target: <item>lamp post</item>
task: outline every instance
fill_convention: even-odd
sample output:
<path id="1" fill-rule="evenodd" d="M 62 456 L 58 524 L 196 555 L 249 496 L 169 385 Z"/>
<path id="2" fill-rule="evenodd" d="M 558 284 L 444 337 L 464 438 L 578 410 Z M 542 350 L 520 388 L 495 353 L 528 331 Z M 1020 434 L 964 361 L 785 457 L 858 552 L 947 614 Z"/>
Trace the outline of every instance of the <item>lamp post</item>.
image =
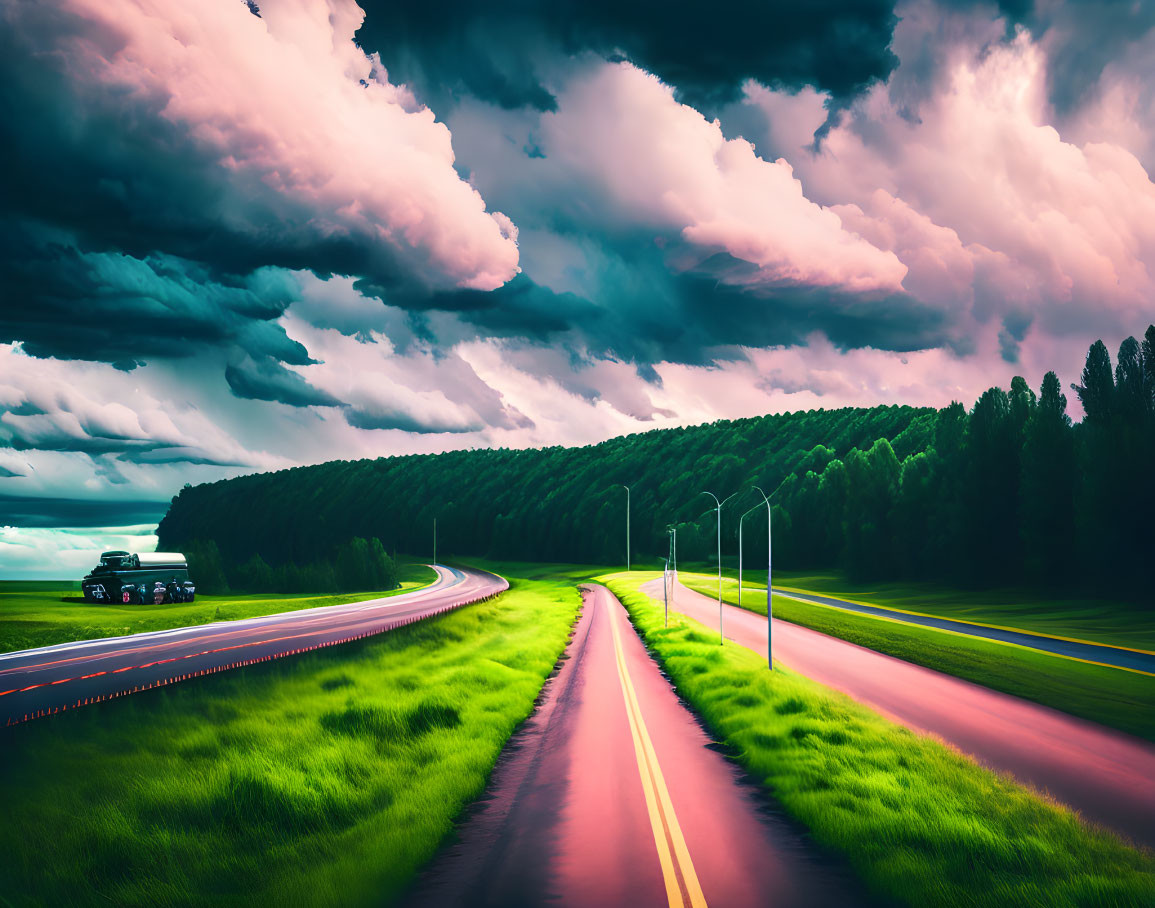
<path id="1" fill-rule="evenodd" d="M 704 491 L 698 494 L 708 494 L 716 503 L 715 509 L 717 518 L 717 547 L 718 569 L 718 595 L 719 619 L 720 645 L 724 645 L 723 622 L 722 591 L 721 537 L 720 526 L 720 519 L 721 507 L 738 493 L 733 493 L 721 502 L 712 492 Z"/>
<path id="2" fill-rule="evenodd" d="M 763 497 L 767 512 L 767 613 L 767 628 L 768 664 L 769 670 L 773 671 L 772 646 L 772 519 L 772 510 L 769 497 L 760 487 L 754 486 Z"/>
<path id="3" fill-rule="evenodd" d="M 631 536 L 630 531 L 630 488 L 624 484 L 617 484 L 626 490 L 627 494 L 627 509 L 626 532 L 626 544 L 627 566 L 627 572 L 630 572 L 630 540 Z"/>
<path id="4" fill-rule="evenodd" d="M 738 579 L 738 607 L 741 608 L 742 596 L 743 574 L 743 526 L 745 517 L 762 505 L 757 505 L 740 516 L 739 525 L 739 556 Z"/>
<path id="5" fill-rule="evenodd" d="M 666 557 L 664 566 L 663 577 L 664 609 L 665 626 L 668 627 L 669 588 L 669 559 Z"/>

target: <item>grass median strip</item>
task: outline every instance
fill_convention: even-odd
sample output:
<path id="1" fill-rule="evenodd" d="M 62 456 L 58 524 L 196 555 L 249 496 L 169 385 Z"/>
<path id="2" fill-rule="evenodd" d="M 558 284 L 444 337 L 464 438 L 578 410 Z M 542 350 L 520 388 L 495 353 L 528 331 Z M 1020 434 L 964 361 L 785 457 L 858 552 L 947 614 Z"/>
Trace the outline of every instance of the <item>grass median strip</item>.
<path id="1" fill-rule="evenodd" d="M 581 601 L 572 583 L 511 579 L 511 590 L 494 600 L 414 624 L 366 641 L 198 680 L 0 731 L 0 799 L 5 803 L 5 823 L 0 826 L 0 901 L 15 906 L 55 904 L 181 905 L 371 905 L 394 900 L 442 841 L 460 810 L 480 794 L 504 743 L 525 717 L 565 645 Z"/>
<path id="2" fill-rule="evenodd" d="M 671 614 L 670 627 L 663 627 L 662 606 L 638 590 L 641 583 L 661 574 L 599 577 L 620 598 L 646 642 L 684 698 L 697 710 L 714 736 L 735 752 L 739 762 L 764 784 L 790 815 L 807 826 L 819 844 L 842 853 L 878 900 L 910 905 L 1031 906 L 1149 905 L 1155 902 L 1155 857 L 1128 847 L 1112 834 L 1085 825 L 1074 814 L 981 767 L 934 740 L 911 733 L 844 696 L 783 668 L 770 675 L 759 656 L 740 647 L 718 647 L 715 633 L 684 616 Z"/>
<path id="3" fill-rule="evenodd" d="M 195 602 L 158 605 L 95 604 L 82 601 L 79 583 L 43 581 L 0 581 L 0 653 L 61 643 L 175 628 L 273 614 L 307 608 L 342 604 L 395 595 L 428 585 L 436 579 L 435 571 L 423 564 L 399 565 L 401 588 L 386 592 L 308 595 L 294 594 L 246 594 L 215 596 L 197 595 Z"/>
<path id="4" fill-rule="evenodd" d="M 1155 742 L 1155 677 L 1069 659 L 1016 646 L 799 601 L 774 594 L 774 616 L 892 656 L 1042 704 Z M 679 579 L 690 588 L 710 596 L 717 596 L 717 578 L 680 572 Z M 742 608 L 766 615 L 765 589 L 743 588 Z M 737 581 L 723 579 L 723 601 L 737 605 Z"/>

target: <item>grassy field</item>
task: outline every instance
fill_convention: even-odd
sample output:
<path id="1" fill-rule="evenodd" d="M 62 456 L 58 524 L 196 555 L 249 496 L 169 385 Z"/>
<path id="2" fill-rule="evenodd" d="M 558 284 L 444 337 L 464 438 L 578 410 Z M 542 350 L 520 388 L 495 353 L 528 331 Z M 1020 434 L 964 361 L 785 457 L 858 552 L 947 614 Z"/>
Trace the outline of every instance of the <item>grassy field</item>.
<path id="1" fill-rule="evenodd" d="M 802 602 L 775 595 L 774 616 L 924 666 L 956 676 L 1155 741 L 1155 677 L 1072 660 L 1019 647 Z M 679 571 L 679 578 L 686 586 L 712 596 L 717 595 L 716 577 Z M 742 607 L 766 615 L 765 587 L 755 590 L 744 586 Z M 723 600 L 737 603 L 737 580 L 723 579 Z"/>
<path id="2" fill-rule="evenodd" d="M 1113 835 L 1086 825 L 1072 813 L 987 770 L 929 738 L 913 734 L 843 696 L 783 668 L 770 675 L 759 656 L 740 647 L 719 647 L 709 629 L 678 614 L 665 629 L 660 605 L 638 591 L 639 584 L 660 574 L 600 577 L 622 599 L 639 631 L 682 695 L 697 710 L 715 738 L 728 746 L 742 765 L 766 786 L 788 814 L 807 826 L 818 843 L 843 854 L 879 902 L 911 905 L 1022 906 L 1143 906 L 1155 904 L 1155 856 L 1128 847 Z"/>
<path id="3" fill-rule="evenodd" d="M 0 799 L 6 807 L 0 833 L 0 903 L 7 905 L 373 905 L 394 900 L 441 842 L 461 808 L 479 795 L 506 739 L 525 717 L 564 647 L 581 601 L 572 583 L 512 579 L 512 590 L 493 600 L 390 632 L 374 639 L 214 676 L 0 731 Z"/>
<path id="4" fill-rule="evenodd" d="M 991 625 L 1136 649 L 1155 651 L 1155 603 L 1147 608 L 1112 600 L 1075 597 L 1046 597 L 1034 592 L 1015 589 L 965 590 L 924 582 L 853 583 L 837 573 L 821 572 L 774 571 L 774 587 L 841 597 L 881 607 Z M 748 570 L 744 577 L 744 587 L 765 588 L 765 569 Z M 686 564 L 685 569 L 716 576 L 716 565 Z M 724 568 L 723 575 L 736 579 L 736 569 Z"/>
<path id="5" fill-rule="evenodd" d="M 83 602 L 78 582 L 28 581 L 0 581 L 0 653 L 59 643 L 173 628 L 270 614 L 318 606 L 340 604 L 396 594 L 431 583 L 437 578 L 433 570 L 421 564 L 402 564 L 400 568 L 401 588 L 392 591 L 323 595 L 261 594 L 218 596 L 198 595 L 193 603 L 159 605 L 102 605 Z"/>

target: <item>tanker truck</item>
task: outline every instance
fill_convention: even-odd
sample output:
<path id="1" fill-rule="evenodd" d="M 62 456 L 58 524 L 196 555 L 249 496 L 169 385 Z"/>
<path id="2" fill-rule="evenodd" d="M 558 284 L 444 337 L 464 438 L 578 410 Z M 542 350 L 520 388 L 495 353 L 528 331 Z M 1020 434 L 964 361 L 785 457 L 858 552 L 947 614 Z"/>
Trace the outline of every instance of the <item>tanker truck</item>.
<path id="1" fill-rule="evenodd" d="M 134 554 L 124 551 L 112 551 L 101 554 L 100 563 L 81 581 L 85 601 L 107 604 L 152 604 L 192 602 L 195 598 L 195 585 L 189 578 L 187 562 L 183 554 L 161 552 Z"/>

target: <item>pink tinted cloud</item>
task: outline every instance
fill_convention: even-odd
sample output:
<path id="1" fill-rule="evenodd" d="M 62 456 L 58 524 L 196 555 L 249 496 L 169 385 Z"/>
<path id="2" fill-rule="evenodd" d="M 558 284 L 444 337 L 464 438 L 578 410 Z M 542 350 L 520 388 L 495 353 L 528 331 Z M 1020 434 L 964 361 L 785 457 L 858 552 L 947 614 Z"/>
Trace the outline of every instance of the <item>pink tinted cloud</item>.
<path id="1" fill-rule="evenodd" d="M 768 88 L 747 86 L 746 101 L 778 119 L 769 135 L 772 141 L 789 134 L 797 144 L 791 157 L 808 193 L 830 205 L 846 226 L 893 253 L 910 269 L 903 286 L 923 301 L 942 304 L 954 310 L 959 330 L 1010 314 L 1024 321 L 1039 316 L 1050 331 L 1140 330 L 1155 297 L 1155 185 L 1135 154 L 1119 141 L 1138 147 L 1141 128 L 1128 129 L 1126 120 L 1142 111 L 1109 92 L 1094 100 L 1077 119 L 1079 145 L 1057 131 L 1046 97 L 1048 61 L 1045 49 L 1023 30 L 1007 41 L 999 28 L 944 27 L 939 19 L 950 16 L 928 3 L 908 4 L 894 40 L 902 62 L 888 85 L 877 86 L 855 104 L 823 140 L 817 155 L 806 148 L 816 103 L 803 97 L 790 107 Z M 922 98 L 909 98 L 908 54 L 927 43 L 943 67 Z M 1099 141 L 1091 125 L 1097 123 L 1103 134 Z"/>
<path id="2" fill-rule="evenodd" d="M 763 161 L 745 139 L 726 140 L 719 125 L 675 100 L 672 89 L 654 76 L 626 63 L 598 65 L 566 85 L 558 98 L 558 112 L 542 117 L 540 141 L 550 160 L 564 168 L 577 187 L 590 187 L 583 204 L 603 207 L 616 223 L 643 224 L 655 230 L 675 229 L 698 253 L 698 260 L 721 250 L 756 267 L 743 281 L 755 284 L 802 284 L 845 289 L 853 292 L 896 291 L 907 270 L 892 253 L 880 250 L 844 226 L 836 212 L 809 201 L 787 161 Z"/>
<path id="3" fill-rule="evenodd" d="M 365 14 L 352 0 L 273 0 L 261 4 L 261 19 L 251 14 L 240 0 L 203 0 L 184 4 L 171 0 L 63 0 L 63 5 L 87 23 L 65 41 L 72 78 L 105 85 L 109 91 L 167 99 L 161 116 L 189 128 L 195 140 L 215 153 L 219 166 L 230 172 L 237 196 L 223 218 L 231 229 L 258 235 L 267 225 L 249 222 L 245 197 L 271 189 L 307 212 L 305 228 L 318 239 L 346 238 L 375 250 L 384 259 L 401 258 L 419 279 L 435 285 L 493 289 L 510 279 L 519 269 L 515 227 L 502 213 L 487 213 L 482 197 L 455 172 L 450 132 L 402 86 L 391 85 L 378 59 L 361 52 L 352 39 Z"/>

